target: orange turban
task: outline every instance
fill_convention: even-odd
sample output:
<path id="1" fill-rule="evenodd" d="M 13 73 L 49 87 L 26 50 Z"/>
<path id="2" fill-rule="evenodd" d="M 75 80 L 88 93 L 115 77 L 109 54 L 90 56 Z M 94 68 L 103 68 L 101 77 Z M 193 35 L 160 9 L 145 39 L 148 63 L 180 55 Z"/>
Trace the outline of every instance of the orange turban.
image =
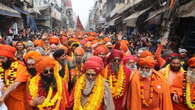
<path id="1" fill-rule="evenodd" d="M 87 43 L 83 46 L 86 47 L 91 47 L 93 45 L 91 43 Z"/>
<path id="2" fill-rule="evenodd" d="M 87 61 L 91 60 L 89 61 L 95 61 L 102 65 L 104 68 L 104 63 L 102 58 L 97 56 L 92 56 L 88 58 Z"/>
<path id="3" fill-rule="evenodd" d="M 92 41 L 95 40 L 95 37 L 91 36 L 87 38 L 88 41 Z"/>
<path id="4" fill-rule="evenodd" d="M 38 73 L 42 73 L 46 68 L 53 68 L 55 66 L 56 62 L 56 60 L 48 56 L 43 56 L 42 58 L 41 56 L 41 60 L 35 65 L 35 67 Z"/>
<path id="5" fill-rule="evenodd" d="M 0 56 L 8 57 L 11 58 L 15 57 L 16 52 L 16 48 L 13 47 L 8 45 L 0 45 Z"/>
<path id="6" fill-rule="evenodd" d="M 105 36 L 104 41 L 109 42 L 112 40 L 108 37 L 106 37 Z"/>
<path id="7" fill-rule="evenodd" d="M 44 46 L 44 42 L 41 40 L 36 40 L 33 42 L 35 46 L 42 47 Z"/>
<path id="8" fill-rule="evenodd" d="M 189 67 L 195 67 L 195 57 L 193 57 L 189 59 L 188 62 Z"/>
<path id="9" fill-rule="evenodd" d="M 138 63 L 140 66 L 144 66 L 152 68 L 154 68 L 156 64 L 156 62 L 154 58 L 150 56 L 146 56 L 148 57 L 141 58 L 139 59 Z"/>
<path id="10" fill-rule="evenodd" d="M 129 48 L 128 49 L 128 45 L 124 44 L 120 44 L 120 48 L 123 52 L 127 52 Z"/>
<path id="11" fill-rule="evenodd" d="M 100 45 L 102 46 L 99 46 L 95 49 L 94 54 L 95 55 L 104 54 L 108 54 L 109 50 L 108 49 L 105 45 Z"/>
<path id="12" fill-rule="evenodd" d="M 150 51 L 146 50 L 144 51 L 140 54 L 140 58 L 143 58 L 149 56 L 153 56 L 153 55 Z"/>
<path id="13" fill-rule="evenodd" d="M 59 38 L 55 37 L 53 37 L 49 38 L 50 45 L 51 44 L 59 44 Z"/>
<path id="14" fill-rule="evenodd" d="M 137 57 L 135 56 L 130 55 L 123 58 L 123 63 L 126 64 L 127 64 L 129 60 L 131 60 L 135 62 L 137 62 Z"/>
<path id="15" fill-rule="evenodd" d="M 89 35 L 93 36 L 97 36 L 97 33 L 95 32 L 89 32 Z"/>
<path id="16" fill-rule="evenodd" d="M 129 45 L 128 41 L 126 40 L 121 40 L 120 43 L 121 44 Z"/>
<path id="17" fill-rule="evenodd" d="M 25 62 L 28 62 L 26 61 L 30 58 L 36 60 L 34 61 L 38 61 L 40 59 L 41 55 L 39 52 L 35 51 L 30 51 L 27 53 L 26 54 L 24 57 Z"/>
<path id="18" fill-rule="evenodd" d="M 119 50 L 115 49 L 114 48 L 109 56 L 108 61 L 111 62 L 114 58 L 119 57 L 122 61 L 123 56 L 123 52 Z"/>
<path id="19" fill-rule="evenodd" d="M 60 38 L 60 42 L 65 42 L 69 39 L 68 38 L 63 36 L 63 37 Z"/>
<path id="20" fill-rule="evenodd" d="M 74 51 L 75 54 L 83 56 L 85 52 L 83 48 L 79 47 L 77 47 Z"/>
<path id="21" fill-rule="evenodd" d="M 102 72 L 104 65 L 103 66 L 103 61 L 100 57 L 94 56 L 90 58 L 84 63 L 83 71 L 85 72 L 89 69 L 91 69 L 95 70 L 97 74 L 100 74 Z"/>

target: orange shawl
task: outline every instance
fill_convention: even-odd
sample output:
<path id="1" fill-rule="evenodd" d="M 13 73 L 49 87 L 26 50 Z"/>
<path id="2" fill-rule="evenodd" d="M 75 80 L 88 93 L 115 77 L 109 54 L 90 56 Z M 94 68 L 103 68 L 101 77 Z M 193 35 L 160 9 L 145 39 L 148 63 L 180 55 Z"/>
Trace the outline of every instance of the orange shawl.
<path id="1" fill-rule="evenodd" d="M 131 83 L 130 81 L 130 86 L 127 104 L 127 108 L 129 108 L 131 110 L 142 110 L 142 106 L 140 105 L 142 105 L 140 93 L 141 89 L 140 88 L 140 75 L 138 71 L 137 71 L 132 78 Z M 159 90 L 160 98 L 159 96 L 160 102 L 159 110 L 173 110 L 172 105 L 170 94 L 169 88 L 168 85 L 161 75 L 155 71 L 153 71 L 153 74 L 155 74 L 155 79 L 156 79 L 155 83 L 158 85 L 161 85 L 161 89 Z"/>

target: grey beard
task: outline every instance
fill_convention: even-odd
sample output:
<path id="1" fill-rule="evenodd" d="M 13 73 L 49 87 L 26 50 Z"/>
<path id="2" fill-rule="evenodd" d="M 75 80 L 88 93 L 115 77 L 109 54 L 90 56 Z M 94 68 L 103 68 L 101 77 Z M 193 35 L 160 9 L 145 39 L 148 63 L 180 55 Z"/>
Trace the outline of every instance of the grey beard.
<path id="1" fill-rule="evenodd" d="M 140 71 L 141 75 L 143 78 L 147 78 L 151 76 L 152 72 L 153 71 L 148 72 L 144 72 Z"/>
<path id="2" fill-rule="evenodd" d="M 127 65 L 127 68 L 131 70 L 133 70 L 137 69 L 137 66 L 136 65 L 130 66 Z"/>
<path id="3" fill-rule="evenodd" d="M 81 64 L 82 63 L 82 59 L 76 59 L 76 64 Z"/>
<path id="4" fill-rule="evenodd" d="M 116 74 L 119 70 L 119 65 L 112 64 L 112 71 L 113 69 Z"/>
<path id="5" fill-rule="evenodd" d="M 94 81 L 89 81 L 87 78 L 86 83 L 85 89 L 83 89 L 83 95 L 86 96 L 87 96 L 91 93 L 95 83 L 95 79 Z"/>
<path id="6" fill-rule="evenodd" d="M 187 73 L 187 78 L 189 79 L 186 79 L 192 83 L 195 83 L 195 73 L 190 70 L 188 70 Z"/>

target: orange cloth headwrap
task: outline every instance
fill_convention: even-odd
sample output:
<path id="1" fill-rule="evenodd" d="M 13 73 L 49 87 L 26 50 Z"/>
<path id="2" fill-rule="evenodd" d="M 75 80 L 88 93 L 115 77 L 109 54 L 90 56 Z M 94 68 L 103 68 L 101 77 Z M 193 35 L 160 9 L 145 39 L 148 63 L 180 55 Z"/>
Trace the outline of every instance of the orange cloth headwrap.
<path id="1" fill-rule="evenodd" d="M 122 44 L 120 44 L 120 48 L 123 52 L 127 52 L 128 50 L 128 45 L 120 43 Z"/>
<path id="2" fill-rule="evenodd" d="M 154 68 L 156 64 L 156 62 L 154 58 L 150 56 L 146 56 L 148 57 L 141 58 L 139 59 L 138 63 L 140 66 L 144 66 L 152 68 Z"/>
<path id="3" fill-rule="evenodd" d="M 79 47 L 77 47 L 74 51 L 75 54 L 83 56 L 85 52 L 83 48 Z"/>
<path id="4" fill-rule="evenodd" d="M 35 51 L 30 51 L 27 53 L 26 54 L 24 57 L 25 62 L 27 62 L 28 59 L 31 58 L 35 60 L 36 61 L 38 61 L 40 59 L 41 55 L 39 52 Z"/>
<path id="5" fill-rule="evenodd" d="M 92 69 L 95 70 L 97 74 L 101 74 L 101 72 L 104 66 L 103 63 L 103 61 L 100 57 L 94 56 L 90 58 L 84 63 L 84 67 L 83 70 L 85 73 L 88 69 Z"/>
<path id="6" fill-rule="evenodd" d="M 55 37 L 53 37 L 49 38 L 50 45 L 51 44 L 59 44 L 59 40 L 60 42 L 59 38 Z"/>
<path id="7" fill-rule="evenodd" d="M 42 58 L 41 56 L 41 60 L 35 65 L 35 67 L 38 73 L 42 73 L 47 67 L 50 68 L 48 67 L 53 68 L 55 66 L 56 62 L 56 60 L 48 56 L 43 56 Z"/>
<path id="8" fill-rule="evenodd" d="M 195 67 L 195 57 L 193 57 L 189 59 L 188 62 L 189 67 Z"/>
<path id="9" fill-rule="evenodd" d="M 8 45 L 0 45 L 0 56 L 5 56 L 6 57 L 13 58 L 14 57 L 16 52 L 16 48 L 13 47 Z"/>
<path id="10" fill-rule="evenodd" d="M 108 54 L 109 50 L 108 49 L 105 45 L 101 45 L 97 47 L 94 52 L 94 55 L 105 54 L 105 55 Z"/>
<path id="11" fill-rule="evenodd" d="M 106 37 L 105 36 L 104 41 L 109 42 L 112 40 L 108 37 Z"/>
<path id="12" fill-rule="evenodd" d="M 153 55 L 150 51 L 146 50 L 144 51 L 140 54 L 140 58 L 143 58 L 149 56 L 153 56 Z"/>
<path id="13" fill-rule="evenodd" d="M 41 40 L 36 40 L 33 42 L 35 46 L 42 47 L 44 46 L 44 42 Z"/>

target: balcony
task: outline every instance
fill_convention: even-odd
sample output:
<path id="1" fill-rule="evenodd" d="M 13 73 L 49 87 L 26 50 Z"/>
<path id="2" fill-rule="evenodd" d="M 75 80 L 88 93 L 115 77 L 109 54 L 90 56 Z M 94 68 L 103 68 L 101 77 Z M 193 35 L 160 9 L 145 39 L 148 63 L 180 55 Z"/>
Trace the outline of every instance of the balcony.
<path id="1" fill-rule="evenodd" d="M 0 4 L 1 3 L 7 6 L 11 6 L 18 0 L 0 0 Z"/>

